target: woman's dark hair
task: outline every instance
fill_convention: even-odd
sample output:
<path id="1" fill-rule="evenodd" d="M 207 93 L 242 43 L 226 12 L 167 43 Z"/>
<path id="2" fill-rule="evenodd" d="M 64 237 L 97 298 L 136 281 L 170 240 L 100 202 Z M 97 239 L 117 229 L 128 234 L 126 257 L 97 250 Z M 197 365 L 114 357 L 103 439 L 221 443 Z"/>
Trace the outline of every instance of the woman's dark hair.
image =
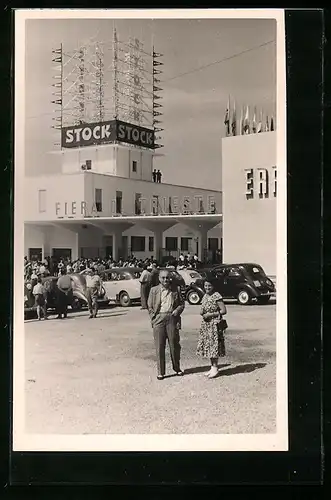
<path id="1" fill-rule="evenodd" d="M 208 282 L 209 283 L 214 287 L 212 288 L 215 288 L 217 283 L 217 279 L 211 276 L 206 276 L 205 280 L 204 278 L 204 283 Z"/>

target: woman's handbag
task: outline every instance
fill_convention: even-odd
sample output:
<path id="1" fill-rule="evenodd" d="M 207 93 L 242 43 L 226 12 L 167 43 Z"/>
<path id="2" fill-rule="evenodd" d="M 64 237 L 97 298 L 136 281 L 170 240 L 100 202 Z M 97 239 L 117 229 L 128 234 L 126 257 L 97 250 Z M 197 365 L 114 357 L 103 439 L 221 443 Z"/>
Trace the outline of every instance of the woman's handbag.
<path id="1" fill-rule="evenodd" d="M 220 325 L 219 326 L 221 331 L 223 331 L 227 329 L 228 327 L 227 321 L 226 320 L 222 318 L 220 321 Z"/>

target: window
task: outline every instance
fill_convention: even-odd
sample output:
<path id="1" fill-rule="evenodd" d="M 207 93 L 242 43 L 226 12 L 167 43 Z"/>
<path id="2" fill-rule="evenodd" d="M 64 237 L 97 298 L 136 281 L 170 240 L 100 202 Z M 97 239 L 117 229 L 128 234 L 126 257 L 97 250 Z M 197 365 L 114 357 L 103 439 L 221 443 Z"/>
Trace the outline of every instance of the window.
<path id="1" fill-rule="evenodd" d="M 29 260 L 32 261 L 41 261 L 42 259 L 42 249 L 40 248 L 29 248 Z"/>
<path id="2" fill-rule="evenodd" d="M 136 173 L 137 171 L 137 161 L 132 161 L 132 171 Z"/>
<path id="3" fill-rule="evenodd" d="M 182 237 L 181 240 L 181 251 L 185 251 L 186 252 L 190 251 L 190 245 L 192 238 L 188 237 Z"/>
<path id="4" fill-rule="evenodd" d="M 149 251 L 152 252 L 154 251 L 154 237 L 149 237 Z"/>
<path id="5" fill-rule="evenodd" d="M 116 212 L 117 214 L 121 214 L 122 212 L 122 192 L 120 191 L 116 191 Z"/>
<path id="6" fill-rule="evenodd" d="M 157 195 L 153 195 L 152 202 L 153 215 L 157 215 L 159 210 L 159 197 Z"/>
<path id="7" fill-rule="evenodd" d="M 165 241 L 166 250 L 171 251 L 177 251 L 178 249 L 178 238 L 176 237 L 167 237 L 166 236 Z"/>
<path id="8" fill-rule="evenodd" d="M 86 164 L 86 170 L 91 170 L 92 166 L 92 161 L 90 160 L 86 160 L 85 166 Z"/>
<path id="9" fill-rule="evenodd" d="M 39 190 L 38 202 L 39 204 L 39 213 L 46 212 L 46 190 Z"/>
<path id="10" fill-rule="evenodd" d="M 141 193 L 135 193 L 135 215 L 140 215 L 141 213 Z"/>
<path id="11" fill-rule="evenodd" d="M 143 236 L 132 236 L 131 239 L 131 251 L 134 252 L 141 252 L 145 251 L 145 237 Z"/>
<path id="12" fill-rule="evenodd" d="M 95 191 L 95 203 L 97 211 L 98 212 L 102 212 L 102 189 L 96 188 Z"/>
<path id="13" fill-rule="evenodd" d="M 239 269 L 234 267 L 235 268 L 230 268 L 228 271 L 228 276 L 231 277 L 237 277 L 241 275 L 241 274 Z"/>

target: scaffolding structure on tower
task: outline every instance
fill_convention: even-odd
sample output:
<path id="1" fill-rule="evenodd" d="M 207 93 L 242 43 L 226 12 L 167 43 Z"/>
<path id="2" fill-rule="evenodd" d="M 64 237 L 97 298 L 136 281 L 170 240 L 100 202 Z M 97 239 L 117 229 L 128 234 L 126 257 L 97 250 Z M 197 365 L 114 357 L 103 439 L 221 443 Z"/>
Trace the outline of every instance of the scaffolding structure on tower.
<path id="1" fill-rule="evenodd" d="M 162 125 L 162 105 L 160 101 L 162 97 L 161 78 L 162 54 L 156 53 L 153 46 L 150 50 L 145 49 L 144 45 L 139 39 L 131 37 L 126 41 L 120 41 L 116 29 L 114 29 L 112 40 L 105 42 L 93 40 L 70 52 L 65 52 L 62 45 L 53 51 L 53 98 L 52 102 L 55 106 L 53 121 L 53 128 L 57 130 L 78 125 L 117 120 L 154 130 L 156 149 L 163 146 L 157 142 L 161 139 Z"/>

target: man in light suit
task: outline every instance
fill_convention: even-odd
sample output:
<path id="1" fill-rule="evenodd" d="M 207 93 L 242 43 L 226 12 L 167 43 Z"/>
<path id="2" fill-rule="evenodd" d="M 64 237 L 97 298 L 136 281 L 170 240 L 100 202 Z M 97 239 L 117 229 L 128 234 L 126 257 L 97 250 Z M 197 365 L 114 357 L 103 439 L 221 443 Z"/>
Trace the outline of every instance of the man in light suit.
<path id="1" fill-rule="evenodd" d="M 181 295 L 179 287 L 172 286 L 170 279 L 170 273 L 166 270 L 161 270 L 159 276 L 160 284 L 151 289 L 148 299 L 148 310 L 150 317 L 153 330 L 157 359 L 158 380 L 163 380 L 165 375 L 165 355 L 166 339 L 168 338 L 173 368 L 177 376 L 181 376 L 184 374 L 180 367 L 180 341 L 179 330 L 181 327 L 181 315 L 184 309 L 185 305 L 184 301 Z"/>

